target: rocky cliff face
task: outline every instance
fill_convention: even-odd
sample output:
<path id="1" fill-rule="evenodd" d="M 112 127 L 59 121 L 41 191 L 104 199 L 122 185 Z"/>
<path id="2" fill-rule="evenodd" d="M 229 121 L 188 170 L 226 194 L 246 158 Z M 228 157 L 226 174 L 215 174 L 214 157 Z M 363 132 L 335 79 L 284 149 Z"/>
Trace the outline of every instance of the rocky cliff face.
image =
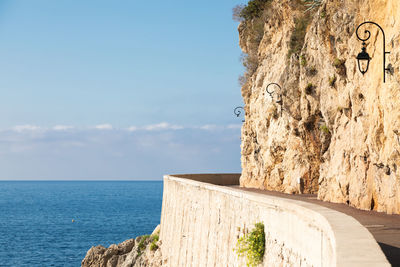
<path id="1" fill-rule="evenodd" d="M 400 213 L 400 2 L 396 0 L 326 0 L 310 12 L 304 12 L 303 4 L 294 0 L 272 0 L 266 7 L 261 18 L 244 21 L 239 25 L 240 45 L 244 53 L 248 54 L 244 61 L 248 69 L 242 91 L 245 104 L 246 117 L 242 130 L 242 168 L 241 185 L 290 193 L 317 193 L 319 199 L 347 204 L 362 209 L 370 209 L 390 213 Z M 391 52 L 386 56 L 386 64 L 391 64 L 391 73 L 386 73 L 386 83 L 383 82 L 383 66 L 382 33 L 375 25 L 364 25 L 359 32 L 360 37 L 365 37 L 364 30 L 370 30 L 371 36 L 367 42 L 367 51 L 372 58 L 368 72 L 363 76 L 358 70 L 356 56 L 361 51 L 362 43 L 356 36 L 356 26 L 365 21 L 374 21 L 384 29 L 386 37 L 386 50 Z M 269 87 L 270 95 L 266 90 L 268 83 L 278 83 L 282 88 L 273 85 Z"/>
<path id="2" fill-rule="evenodd" d="M 142 236 L 132 239 L 127 240 L 117 245 L 113 244 L 106 248 L 100 245 L 92 248 L 88 251 L 85 257 L 82 261 L 81 267 L 157 267 L 162 266 L 162 262 L 161 251 L 158 247 L 162 244 L 158 239 L 160 229 L 159 225 L 150 236 Z"/>

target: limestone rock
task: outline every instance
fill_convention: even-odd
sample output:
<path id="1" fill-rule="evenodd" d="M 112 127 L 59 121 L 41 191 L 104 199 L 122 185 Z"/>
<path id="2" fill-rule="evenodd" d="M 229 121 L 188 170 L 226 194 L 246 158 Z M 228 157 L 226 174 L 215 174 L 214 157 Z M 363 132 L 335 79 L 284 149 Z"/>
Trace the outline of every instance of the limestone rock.
<path id="1" fill-rule="evenodd" d="M 154 243 L 157 245 L 156 249 L 151 247 L 153 237 L 159 234 L 160 230 L 160 226 L 157 226 L 151 236 L 142 236 L 132 239 L 127 240 L 117 245 L 113 244 L 106 248 L 100 245 L 92 248 L 88 251 L 85 257 L 82 261 L 81 267 L 157 267 L 161 266 L 161 251 L 159 248 L 161 245 L 161 241 Z"/>
<path id="2" fill-rule="evenodd" d="M 240 46 L 254 62 L 255 69 L 248 70 L 247 80 L 242 89 L 246 113 L 245 123 L 242 128 L 242 167 L 241 186 L 273 190 L 289 193 L 316 193 L 321 200 L 343 203 L 362 209 L 370 209 L 390 213 L 400 213 L 400 152 L 400 7 L 398 0 L 322 1 L 322 5 L 305 15 L 302 4 L 291 0 L 273 0 L 264 13 L 264 27 L 258 42 L 254 41 L 254 21 L 241 23 L 239 27 Z M 367 25 L 360 30 L 361 36 L 367 28 L 371 33 L 371 37 L 367 42 L 367 50 L 372 58 L 369 71 L 363 76 L 358 70 L 356 56 L 361 50 L 361 41 L 357 39 L 355 31 L 358 25 L 367 20 L 376 21 L 386 32 L 386 50 L 392 52 L 386 56 L 386 62 L 392 66 L 393 74 L 386 73 L 386 83 L 383 83 L 382 58 L 382 34 L 375 25 Z M 298 52 L 293 49 L 293 35 L 298 30 L 299 21 L 307 24 L 304 39 Z M 272 98 L 265 90 L 267 85 L 272 82 L 280 84 L 283 90 L 276 88 Z M 283 104 L 276 103 L 280 93 Z"/>

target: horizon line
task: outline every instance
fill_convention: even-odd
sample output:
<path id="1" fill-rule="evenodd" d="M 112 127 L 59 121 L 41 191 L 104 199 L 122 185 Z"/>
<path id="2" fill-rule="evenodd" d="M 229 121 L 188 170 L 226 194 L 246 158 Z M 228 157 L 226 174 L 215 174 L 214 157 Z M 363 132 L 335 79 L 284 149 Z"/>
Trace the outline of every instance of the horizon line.
<path id="1" fill-rule="evenodd" d="M 116 181 L 162 181 L 162 179 L 153 179 L 155 178 L 150 179 L 146 179 L 140 178 L 142 179 L 0 179 L 0 182 L 4 182 L 9 181 L 7 182 L 18 181 L 37 181 L 39 182 L 44 181 L 42 182 L 49 181 L 54 181 L 56 182 L 61 181 L 59 182 L 66 181 L 94 181 L 92 182 L 99 181 L 107 181 L 111 182 Z"/>

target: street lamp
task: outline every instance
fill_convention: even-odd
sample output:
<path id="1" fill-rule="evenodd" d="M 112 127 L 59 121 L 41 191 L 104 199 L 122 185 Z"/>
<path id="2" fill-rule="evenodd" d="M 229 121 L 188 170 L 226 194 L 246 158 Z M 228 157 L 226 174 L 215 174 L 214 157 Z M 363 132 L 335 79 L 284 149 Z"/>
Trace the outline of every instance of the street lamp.
<path id="1" fill-rule="evenodd" d="M 391 69 L 390 68 L 386 68 L 386 54 L 388 54 L 391 52 L 387 52 L 385 46 L 385 34 L 381 26 L 374 22 L 370 21 L 367 21 L 362 23 L 357 27 L 356 31 L 356 35 L 359 40 L 363 41 L 362 46 L 363 44 L 362 51 L 356 56 L 358 63 L 358 67 L 360 71 L 363 75 L 368 71 L 369 64 L 371 59 L 369 55 L 366 51 L 366 45 L 365 41 L 369 39 L 371 35 L 370 31 L 366 30 L 365 29 L 366 38 L 361 38 L 358 33 L 359 28 L 363 25 L 366 24 L 371 24 L 375 25 L 382 31 L 383 37 L 383 80 L 385 84 L 385 75 L 386 77 L 385 71 L 391 71 Z"/>
<path id="2" fill-rule="evenodd" d="M 280 91 L 281 89 L 281 88 L 279 84 L 275 83 L 271 83 L 267 85 L 266 90 L 268 94 L 269 94 L 271 98 L 273 98 L 272 93 L 273 95 L 274 91 L 270 92 L 268 89 L 271 85 L 275 85 L 279 87 Z"/>
<path id="3" fill-rule="evenodd" d="M 245 112 L 244 108 L 240 106 L 236 107 L 234 110 L 234 114 L 238 117 L 240 116 L 242 111 L 240 110 L 243 110 L 243 114 Z M 245 120 L 242 120 L 242 122 L 245 122 Z"/>
<path id="4" fill-rule="evenodd" d="M 357 55 L 358 67 L 360 71 L 363 75 L 368 71 L 369 63 L 371 59 L 369 55 L 366 51 L 365 42 L 363 42 L 362 52 L 361 52 Z"/>
<path id="5" fill-rule="evenodd" d="M 280 85 L 276 83 L 272 83 L 268 84 L 266 88 L 266 92 L 269 94 L 272 99 L 273 99 L 273 94 L 276 92 L 274 91 L 271 92 L 267 89 L 272 85 L 278 86 L 280 91 L 282 91 L 282 89 Z M 282 115 L 282 108 L 283 102 L 282 95 L 283 94 L 279 93 L 277 98 L 276 103 L 280 105 L 281 107 L 281 117 Z"/>

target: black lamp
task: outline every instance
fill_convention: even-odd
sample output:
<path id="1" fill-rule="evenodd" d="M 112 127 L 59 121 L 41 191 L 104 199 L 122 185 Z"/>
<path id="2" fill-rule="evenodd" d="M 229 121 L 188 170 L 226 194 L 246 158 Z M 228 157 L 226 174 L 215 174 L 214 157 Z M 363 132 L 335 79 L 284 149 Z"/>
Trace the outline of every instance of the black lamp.
<path id="1" fill-rule="evenodd" d="M 365 42 L 363 42 L 362 52 L 361 52 L 357 55 L 358 67 L 360 71 L 363 75 L 368 71 L 369 63 L 371 59 L 369 55 L 366 51 Z"/>

